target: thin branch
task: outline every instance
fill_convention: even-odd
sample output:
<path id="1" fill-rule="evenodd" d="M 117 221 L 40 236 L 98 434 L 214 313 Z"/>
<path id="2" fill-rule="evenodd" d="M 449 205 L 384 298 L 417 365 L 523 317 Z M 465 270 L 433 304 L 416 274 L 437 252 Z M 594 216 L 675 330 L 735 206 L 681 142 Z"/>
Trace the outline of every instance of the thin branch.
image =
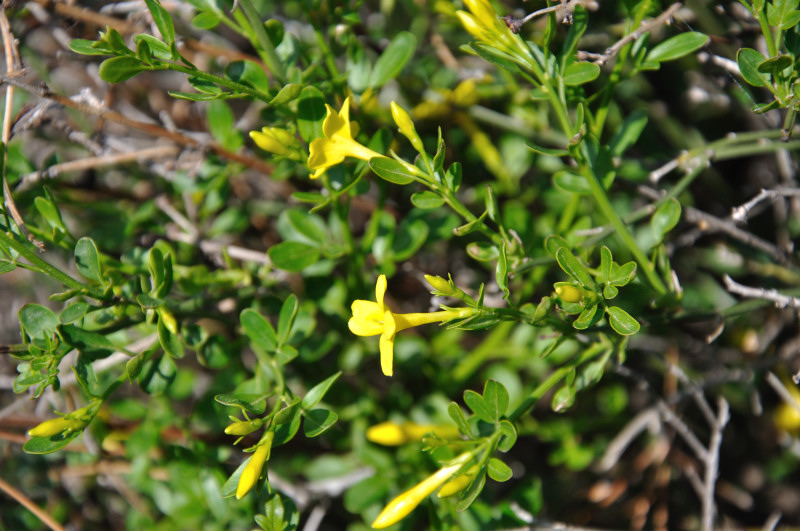
<path id="1" fill-rule="evenodd" d="M 766 379 L 770 386 L 771 386 L 784 402 L 791 406 L 797 413 L 800 413 L 800 403 L 793 397 L 791 393 L 775 374 L 770 371 L 767 374 Z"/>
<path id="2" fill-rule="evenodd" d="M 653 433 L 657 433 L 660 429 L 661 424 L 659 411 L 656 407 L 652 407 L 638 413 L 634 418 L 629 421 L 626 425 L 614 438 L 608 445 L 605 452 L 602 457 L 594 466 L 594 470 L 600 473 L 609 471 L 619 460 L 634 438 L 646 429 Z"/>
<path id="3" fill-rule="evenodd" d="M 21 491 L 0 478 L 0 489 L 36 516 L 41 522 L 54 531 L 65 531 L 65 528 L 51 517 L 48 513 L 37 505 Z"/>
<path id="4" fill-rule="evenodd" d="M 204 143 L 179 132 L 174 132 L 156 124 L 131 119 L 118 112 L 74 101 L 67 97 L 55 93 L 45 86 L 35 86 L 27 84 L 8 76 L 1 76 L 0 81 L 17 87 L 41 98 L 53 101 L 63 106 L 135 129 L 142 131 L 153 136 L 170 140 L 182 146 L 201 149 L 207 148 L 224 158 L 242 164 L 267 175 L 271 174 L 272 166 L 254 157 L 247 155 L 230 151 L 215 142 Z"/>
<path id="5" fill-rule="evenodd" d="M 792 188 L 778 188 L 770 190 L 762 189 L 759 194 L 752 199 L 743 204 L 732 209 L 731 218 L 738 223 L 746 223 L 749 214 L 756 206 L 765 201 L 774 201 L 781 198 L 788 197 L 800 197 L 800 189 Z"/>
<path id="6" fill-rule="evenodd" d="M 746 286 L 734 281 L 728 274 L 723 277 L 725 285 L 729 292 L 750 298 L 755 298 L 768 300 L 774 302 L 775 306 L 782 309 L 788 307 L 795 308 L 800 308 L 800 298 L 784 295 L 774 289 L 758 288 Z"/>
<path id="7" fill-rule="evenodd" d="M 719 469 L 719 451 L 722 440 L 722 433 L 729 420 L 729 407 L 728 403 L 721 395 L 718 399 L 718 413 L 714 422 L 711 426 L 711 432 L 707 454 L 707 459 L 704 460 L 705 469 L 704 480 L 704 493 L 702 499 L 702 529 L 705 531 L 712 531 L 714 526 L 715 507 L 714 502 L 714 492 Z"/>

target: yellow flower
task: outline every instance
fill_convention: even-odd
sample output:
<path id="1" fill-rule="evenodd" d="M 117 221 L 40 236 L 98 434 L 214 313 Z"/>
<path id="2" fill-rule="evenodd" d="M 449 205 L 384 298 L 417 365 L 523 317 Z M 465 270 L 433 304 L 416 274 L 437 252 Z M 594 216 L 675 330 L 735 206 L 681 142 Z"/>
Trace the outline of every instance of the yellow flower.
<path id="1" fill-rule="evenodd" d="M 443 485 L 437 494 L 437 498 L 444 498 L 453 496 L 463 491 L 466 487 L 472 483 L 477 475 L 479 469 L 477 465 L 473 466 L 465 472 L 455 477 Z"/>
<path id="2" fill-rule="evenodd" d="M 467 31 L 480 42 L 494 47 L 513 56 L 518 56 L 528 59 L 533 59 L 530 51 L 518 35 L 513 34 L 506 24 L 502 22 L 488 0 L 464 0 L 465 5 L 472 13 L 459 10 L 456 14 Z"/>
<path id="3" fill-rule="evenodd" d="M 420 440 L 426 435 L 433 434 L 445 439 L 454 439 L 459 437 L 459 431 L 455 426 L 441 425 L 421 425 L 411 422 L 397 423 L 389 421 L 372 426 L 367 429 L 366 436 L 369 441 L 387 446 L 396 446 Z"/>
<path id="4" fill-rule="evenodd" d="M 384 156 L 364 146 L 353 139 L 349 117 L 349 96 L 344 102 L 341 110 L 337 113 L 333 108 L 326 104 L 327 112 L 323 125 L 323 138 L 314 139 L 309 146 L 310 154 L 308 161 L 308 167 L 316 172 L 309 177 L 316 179 L 331 167 L 344 161 L 345 157 L 351 157 L 366 161 L 376 157 Z"/>
<path id="5" fill-rule="evenodd" d="M 559 282 L 554 284 L 554 288 L 555 294 L 565 302 L 570 303 L 576 303 L 581 301 L 583 297 L 583 290 L 567 282 Z"/>
<path id="6" fill-rule="evenodd" d="M 51 437 L 66 432 L 81 431 L 87 424 L 80 420 L 65 416 L 48 420 L 41 423 L 28 431 L 29 437 Z"/>
<path id="7" fill-rule="evenodd" d="M 261 131 L 251 131 L 249 134 L 257 146 L 266 151 L 278 155 L 285 156 L 291 159 L 297 160 L 301 160 L 300 147 L 296 137 L 289 131 L 284 129 L 264 127 Z"/>
<path id="8" fill-rule="evenodd" d="M 424 147 L 422 141 L 417 132 L 414 124 L 408 112 L 395 102 L 393 100 L 390 105 L 392 116 L 394 121 L 398 127 L 398 131 L 406 137 L 417 151 L 421 153 L 424 152 Z"/>
<path id="9" fill-rule="evenodd" d="M 427 497 L 447 482 L 460 471 L 464 464 L 472 459 L 472 453 L 466 452 L 455 459 L 447 466 L 442 468 L 415 486 L 394 498 L 383 510 L 372 524 L 373 529 L 381 529 L 391 526 L 404 518 Z"/>
<path id="10" fill-rule="evenodd" d="M 352 308 L 353 317 L 349 320 L 348 325 L 352 333 L 359 336 L 366 336 L 381 335 L 379 344 L 382 372 L 388 376 L 392 376 L 393 346 L 395 334 L 407 328 L 429 323 L 449 321 L 454 319 L 467 317 L 474 314 L 476 310 L 471 308 L 426 313 L 394 314 L 384 303 L 384 296 L 386 291 L 387 283 L 385 275 L 380 275 L 376 284 L 376 302 L 361 300 L 353 301 Z"/>
<path id="11" fill-rule="evenodd" d="M 224 433 L 228 435 L 243 436 L 247 435 L 260 428 L 264 423 L 263 419 L 255 419 L 253 420 L 240 421 L 232 423 L 225 428 Z"/>
<path id="12" fill-rule="evenodd" d="M 257 481 L 261 475 L 265 462 L 269 459 L 272 441 L 275 433 L 269 430 L 264 436 L 245 467 L 240 476 L 236 492 L 236 498 L 240 499 L 246 495 L 255 486 Z"/>

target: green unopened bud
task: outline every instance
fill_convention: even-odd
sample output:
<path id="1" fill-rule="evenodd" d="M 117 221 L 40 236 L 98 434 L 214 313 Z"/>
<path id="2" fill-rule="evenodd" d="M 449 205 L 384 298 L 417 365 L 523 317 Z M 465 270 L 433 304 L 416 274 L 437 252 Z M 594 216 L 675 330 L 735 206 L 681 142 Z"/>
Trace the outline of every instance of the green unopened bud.
<path id="1" fill-rule="evenodd" d="M 557 296 L 563 301 L 569 303 L 577 303 L 582 301 L 584 293 L 584 290 L 566 282 L 560 282 L 555 284 L 554 285 L 554 289 Z"/>
<path id="2" fill-rule="evenodd" d="M 432 275 L 424 275 L 424 278 L 438 295 L 447 296 L 457 296 L 457 292 L 451 285 L 449 281 L 441 277 Z"/>
<path id="3" fill-rule="evenodd" d="M 264 423 L 263 419 L 254 419 L 254 420 L 234 422 L 225 428 L 224 433 L 228 435 L 241 436 L 247 435 L 260 428 Z"/>
<path id="4" fill-rule="evenodd" d="M 422 153 L 424 149 L 422 142 L 416 130 L 413 122 L 408 112 L 395 102 L 393 100 L 390 105 L 393 119 L 398 127 L 399 132 L 405 136 L 410 141 L 412 145 L 418 152 Z"/>

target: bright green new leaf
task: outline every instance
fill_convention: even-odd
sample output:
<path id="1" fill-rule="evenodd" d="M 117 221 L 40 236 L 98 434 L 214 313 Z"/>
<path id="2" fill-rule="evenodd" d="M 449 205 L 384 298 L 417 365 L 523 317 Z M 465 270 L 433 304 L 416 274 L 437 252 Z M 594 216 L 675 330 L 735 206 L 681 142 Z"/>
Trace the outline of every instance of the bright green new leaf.
<path id="1" fill-rule="evenodd" d="M 319 260 L 321 252 L 318 247 L 309 245 L 305 243 L 293 241 L 285 241 L 272 246 L 268 251 L 268 255 L 273 264 L 277 268 L 294 272 L 300 271 L 314 264 Z"/>
<path id="2" fill-rule="evenodd" d="M 623 309 L 615 306 L 613 306 L 606 309 L 609 317 L 609 323 L 616 332 L 621 335 L 631 335 L 637 333 L 640 328 L 640 324 Z"/>
<path id="3" fill-rule="evenodd" d="M 681 215 L 681 205 L 676 199 L 670 198 L 661 205 L 652 216 L 650 227 L 657 244 L 661 243 L 669 232 L 676 226 L 680 219 Z"/>
<path id="4" fill-rule="evenodd" d="M 746 82 L 753 86 L 760 87 L 767 87 L 770 83 L 770 75 L 758 70 L 759 65 L 765 61 L 765 57 L 759 52 L 750 48 L 740 48 L 737 54 L 737 63 L 742 76 Z"/>
<path id="5" fill-rule="evenodd" d="M 652 48 L 645 58 L 645 62 L 654 62 L 659 63 L 674 60 L 687 55 L 706 45 L 709 41 L 711 37 L 699 32 L 686 32 L 674 36 Z"/>
<path id="6" fill-rule="evenodd" d="M 412 182 L 417 178 L 404 165 L 394 159 L 381 157 L 371 158 L 369 162 L 370 167 L 375 174 L 387 181 L 395 184 L 404 185 Z"/>
<path id="7" fill-rule="evenodd" d="M 141 72 L 149 69 L 147 66 L 143 65 L 139 59 L 131 56 L 119 56 L 104 60 L 100 65 L 98 73 L 103 80 L 112 84 L 124 82 Z"/>
<path id="8" fill-rule="evenodd" d="M 512 478 L 513 473 L 510 467 L 502 461 L 494 457 L 489 460 L 487 472 L 490 478 L 498 482 L 505 482 Z"/>
<path id="9" fill-rule="evenodd" d="M 601 70 L 599 66 L 593 63 L 585 62 L 573 62 L 565 70 L 563 77 L 564 84 L 568 86 L 579 86 L 590 82 L 596 79 L 599 75 Z"/>
<path id="10" fill-rule="evenodd" d="M 374 65 L 371 72 L 368 85 L 373 88 L 377 88 L 382 86 L 390 80 L 396 77 L 414 54 L 416 46 L 416 37 L 411 33 L 404 31 L 397 34 L 383 52 Z"/>

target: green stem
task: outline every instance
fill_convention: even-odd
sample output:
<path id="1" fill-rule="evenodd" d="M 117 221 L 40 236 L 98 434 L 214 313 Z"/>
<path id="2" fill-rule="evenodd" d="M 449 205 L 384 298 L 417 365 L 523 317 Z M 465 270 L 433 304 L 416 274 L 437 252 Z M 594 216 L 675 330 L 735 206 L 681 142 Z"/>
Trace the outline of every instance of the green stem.
<path id="1" fill-rule="evenodd" d="M 267 67 L 279 83 L 283 84 L 286 79 L 286 74 L 283 66 L 268 35 L 261 19 L 250 0 L 239 0 L 239 4 L 245 15 L 259 46 L 260 54 Z"/>
<path id="2" fill-rule="evenodd" d="M 571 362 L 557 369 L 543 382 L 537 386 L 523 402 L 511 414 L 508 418 L 512 423 L 517 420 L 531 409 L 539 399 L 543 397 L 548 391 L 566 377 L 566 375 L 576 367 L 588 361 L 608 349 L 608 346 L 600 343 L 596 343 Z"/>
<path id="3" fill-rule="evenodd" d="M 183 73 L 189 76 L 196 77 L 244 94 L 265 102 L 269 102 L 272 98 L 269 94 L 257 90 L 247 85 L 240 83 L 196 69 L 189 68 L 175 63 L 162 63 L 152 68 L 155 70 L 171 70 Z"/>

